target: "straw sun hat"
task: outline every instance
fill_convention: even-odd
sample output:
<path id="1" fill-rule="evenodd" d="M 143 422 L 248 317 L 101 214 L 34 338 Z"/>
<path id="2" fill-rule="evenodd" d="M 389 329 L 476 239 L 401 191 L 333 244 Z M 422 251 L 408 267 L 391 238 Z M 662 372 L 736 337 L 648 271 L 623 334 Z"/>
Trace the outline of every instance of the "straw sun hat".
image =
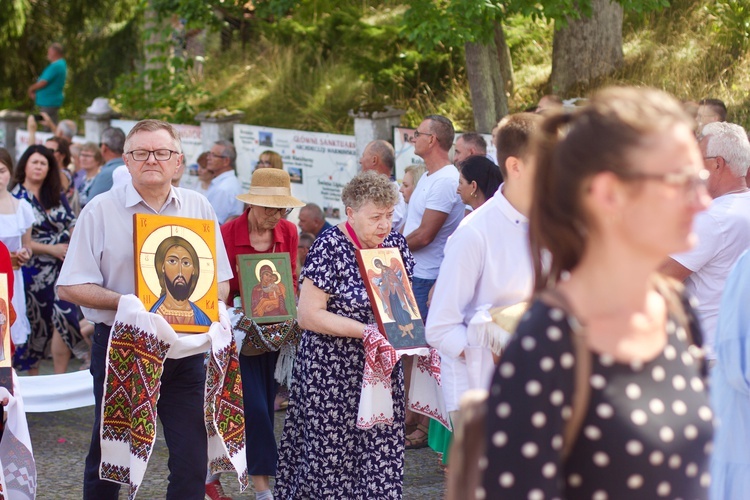
<path id="1" fill-rule="evenodd" d="M 289 174 L 283 170 L 270 168 L 262 168 L 254 171 L 252 175 L 250 188 L 247 193 L 236 196 L 238 200 L 251 205 L 274 208 L 287 208 L 302 207 L 306 204 L 291 195 L 290 180 Z"/>

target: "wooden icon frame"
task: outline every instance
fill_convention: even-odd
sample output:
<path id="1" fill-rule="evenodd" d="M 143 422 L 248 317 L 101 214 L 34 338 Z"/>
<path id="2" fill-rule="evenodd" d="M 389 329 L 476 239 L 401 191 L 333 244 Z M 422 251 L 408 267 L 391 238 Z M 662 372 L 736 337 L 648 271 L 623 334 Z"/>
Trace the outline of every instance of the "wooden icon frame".
<path id="1" fill-rule="evenodd" d="M 262 254 L 243 254 L 237 256 L 237 265 L 243 309 L 246 315 L 259 324 L 265 324 L 282 322 L 297 316 L 293 278 L 289 253 L 264 253 Z M 268 308 L 273 308 L 277 311 L 284 310 L 287 314 L 257 314 L 261 312 L 256 308 L 264 306 L 260 302 L 263 298 L 257 299 L 257 295 L 254 303 L 253 290 L 263 293 L 262 289 L 260 272 L 263 266 L 269 266 L 276 280 L 271 284 L 283 289 L 283 301 L 274 305 L 275 298 L 270 298 L 265 301 Z"/>
<path id="2" fill-rule="evenodd" d="M 211 323 L 219 320 L 216 245 L 216 223 L 212 220 L 195 219 L 147 214 L 134 214 L 133 222 L 136 294 L 148 311 L 163 315 L 177 333 L 202 333 L 208 331 Z M 181 324 L 177 318 L 181 315 L 189 316 L 191 311 L 176 311 L 172 316 L 164 316 L 162 307 L 155 307 L 165 294 L 172 294 L 162 286 L 162 275 L 166 274 L 165 264 L 158 270 L 159 247 L 169 238 L 175 244 L 165 249 L 183 246 L 182 241 L 186 241 L 192 248 L 193 254 L 186 250 L 191 260 L 196 256 L 199 274 L 188 299 L 193 315 L 193 324 Z M 170 317 L 176 320 L 170 322 Z"/>

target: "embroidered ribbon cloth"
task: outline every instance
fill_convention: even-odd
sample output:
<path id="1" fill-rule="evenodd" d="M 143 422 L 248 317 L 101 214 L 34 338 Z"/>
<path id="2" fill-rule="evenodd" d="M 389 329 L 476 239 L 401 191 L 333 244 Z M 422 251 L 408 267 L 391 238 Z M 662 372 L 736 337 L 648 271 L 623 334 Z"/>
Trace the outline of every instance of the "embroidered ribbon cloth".
<path id="1" fill-rule="evenodd" d="M 236 471 L 243 491 L 249 485 L 245 454 L 245 423 L 242 402 L 242 389 L 237 351 L 225 306 L 220 303 L 220 321 L 213 323 L 207 333 L 178 335 L 162 316 L 147 312 L 138 298 L 132 295 L 121 297 L 109 341 L 102 413 L 100 478 L 130 485 L 129 499 L 133 499 L 143 478 L 156 436 L 157 408 L 164 362 L 168 358 L 176 359 L 206 352 L 210 348 L 207 364 L 204 413 L 208 442 L 208 463 L 211 473 Z"/>
<path id="2" fill-rule="evenodd" d="M 412 411 L 426 415 L 436 420 L 449 430 L 452 430 L 441 387 L 440 374 L 440 357 L 435 349 L 425 347 L 411 349 L 395 350 L 385 337 L 378 329 L 377 325 L 369 324 L 364 331 L 365 365 L 357 421 L 357 428 L 368 429 L 380 423 L 391 425 L 394 423 L 391 378 L 392 371 L 401 356 L 408 355 L 417 356 L 412 367 L 411 382 L 408 398 L 408 406 Z"/>
<path id="3" fill-rule="evenodd" d="M 465 348 L 465 354 L 469 385 L 469 389 L 488 389 L 495 369 L 495 363 L 493 355 L 499 357 L 512 336 L 521 318 L 528 308 L 528 302 L 522 302 L 513 305 L 493 308 L 489 304 L 478 307 L 468 324 L 467 331 L 467 344 Z"/>
<path id="4" fill-rule="evenodd" d="M 0 399 L 8 398 L 9 402 L 5 409 L 7 417 L 0 447 L 0 488 L 2 488 L 1 497 L 7 499 L 31 499 L 35 498 L 37 484 L 36 479 L 36 470 L 30 437 L 17 377 L 14 370 L 12 374 L 14 395 L 10 395 L 6 388 L 0 386 Z"/>
<path id="5" fill-rule="evenodd" d="M 295 318 L 280 323 L 259 325 L 251 318 L 246 316 L 241 308 L 231 308 L 229 312 L 230 320 L 235 336 L 236 342 L 241 345 L 240 354 L 250 356 L 276 351 L 280 353 L 277 361 L 274 375 L 275 381 L 290 388 L 292 380 L 294 361 L 296 357 L 298 345 L 302 332 Z"/>

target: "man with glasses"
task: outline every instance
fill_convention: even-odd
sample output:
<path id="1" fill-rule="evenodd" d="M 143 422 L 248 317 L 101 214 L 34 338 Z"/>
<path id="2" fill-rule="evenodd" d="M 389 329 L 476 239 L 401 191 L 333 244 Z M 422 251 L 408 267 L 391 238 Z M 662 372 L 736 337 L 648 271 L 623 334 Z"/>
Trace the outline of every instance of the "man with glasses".
<path id="1" fill-rule="evenodd" d="M 236 199 L 236 196 L 243 193 L 242 186 L 235 173 L 236 163 L 236 151 L 234 146 L 230 141 L 221 140 L 214 143 L 208 155 L 208 169 L 214 177 L 208 190 L 206 196 L 213 207 L 221 224 L 237 217 L 243 212 L 243 203 Z"/>
<path id="2" fill-rule="evenodd" d="M 704 345 L 708 359 L 715 359 L 713 348 L 721 295 L 730 271 L 742 253 L 750 247 L 750 191 L 746 182 L 746 175 L 750 166 L 750 144 L 745 131 L 741 126 L 724 122 L 715 122 L 705 125 L 699 145 L 704 158 L 704 164 L 708 174 L 705 186 L 714 201 L 707 210 L 696 215 L 693 226 L 698 238 L 697 245 L 690 251 L 672 256 L 663 267 L 663 272 L 685 283 L 687 291 L 698 299 L 697 313 L 705 336 Z"/>
<path id="3" fill-rule="evenodd" d="M 83 498 L 93 500 L 117 499 L 121 484 L 100 479 L 99 471 L 101 459 L 100 428 L 109 336 L 121 297 L 135 292 L 133 229 L 133 215 L 141 213 L 214 220 L 216 236 L 216 265 L 220 299 L 225 301 L 232 272 L 214 212 L 206 198 L 193 191 L 171 186 L 171 180 L 183 160 L 178 132 L 168 123 L 156 120 L 143 120 L 135 125 L 127 136 L 123 157 L 132 177 L 132 183 L 118 186 L 91 200 L 81 212 L 69 248 L 75 259 L 66 259 L 57 283 L 57 291 L 60 297 L 82 306 L 85 317 L 95 323 L 90 370 L 94 378 L 95 416 L 91 445 L 85 464 Z M 204 353 L 177 359 L 167 358 L 164 363 L 157 409 L 170 455 L 170 479 L 165 498 L 203 500 L 208 457 L 207 438 L 203 412 L 205 376 Z"/>
<path id="4" fill-rule="evenodd" d="M 424 159 L 425 165 L 425 174 L 421 176 L 409 200 L 403 233 L 416 262 L 414 269 L 412 284 L 413 291 L 421 317 L 428 325 L 428 299 L 430 291 L 436 281 L 444 255 L 445 244 L 464 216 L 464 206 L 458 193 L 459 173 L 449 158 L 449 152 L 453 145 L 455 132 L 451 120 L 439 115 L 432 115 L 426 117 L 417 128 L 412 139 L 415 154 Z M 415 423 L 419 425 L 412 433 L 406 436 L 406 449 L 426 447 L 428 418 L 420 415 Z M 410 416 L 407 412 L 407 424 L 410 424 Z"/>
<path id="5" fill-rule="evenodd" d="M 100 141 L 100 146 L 102 157 L 105 162 L 100 172 L 93 181 L 89 191 L 89 201 L 96 196 L 110 190 L 114 183 L 113 178 L 115 170 L 119 167 L 124 167 L 125 163 L 123 160 L 123 150 L 125 142 L 125 133 L 119 128 L 108 127 L 102 133 Z"/>
<path id="6" fill-rule="evenodd" d="M 459 172 L 449 159 L 449 151 L 453 145 L 454 131 L 452 122 L 443 116 L 431 115 L 424 119 L 413 135 L 414 153 L 425 160 L 426 173 L 420 179 L 409 201 L 405 227 L 403 232 L 416 261 L 413 280 L 413 290 L 422 318 L 427 319 L 427 305 L 428 293 L 436 281 L 443 256 L 444 247 L 448 239 L 463 218 L 464 206 L 457 192 L 459 177 Z"/>

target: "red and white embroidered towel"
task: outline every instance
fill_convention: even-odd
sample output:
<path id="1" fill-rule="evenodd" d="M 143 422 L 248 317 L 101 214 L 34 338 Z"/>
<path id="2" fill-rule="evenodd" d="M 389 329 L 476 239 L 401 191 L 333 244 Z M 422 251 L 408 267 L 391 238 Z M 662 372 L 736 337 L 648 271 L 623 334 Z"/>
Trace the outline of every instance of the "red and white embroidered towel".
<path id="1" fill-rule="evenodd" d="M 0 447 L 0 481 L 5 499 L 34 499 L 37 485 L 35 463 L 24 407 L 17 376 L 13 369 L 12 374 L 14 396 L 10 394 L 4 387 L 0 387 L 0 399 L 8 398 L 9 402 L 5 409 L 7 417 Z"/>
<path id="2" fill-rule="evenodd" d="M 157 406 L 165 358 L 177 359 L 211 350 L 207 366 L 204 412 L 209 454 L 207 461 L 212 471 L 236 471 L 243 490 L 248 486 L 248 479 L 245 454 L 244 417 L 242 403 L 242 391 L 237 353 L 232 336 L 226 308 L 220 303 L 220 321 L 213 323 L 207 333 L 178 335 L 160 315 L 147 312 L 138 298 L 128 294 L 120 299 L 114 325 L 110 334 L 102 409 L 100 478 L 130 485 L 129 499 L 133 499 L 143 478 L 156 436 Z"/>
<path id="3" fill-rule="evenodd" d="M 411 410 L 428 416 L 438 421 L 448 429 L 452 430 L 441 387 L 440 376 L 440 357 L 435 349 L 425 347 L 413 349 L 395 350 L 375 324 L 369 324 L 364 331 L 365 364 L 357 420 L 357 428 L 368 429 L 377 424 L 393 425 L 394 419 L 391 379 L 392 370 L 402 355 L 416 355 L 412 368 L 410 390 L 408 396 L 408 406 Z"/>

